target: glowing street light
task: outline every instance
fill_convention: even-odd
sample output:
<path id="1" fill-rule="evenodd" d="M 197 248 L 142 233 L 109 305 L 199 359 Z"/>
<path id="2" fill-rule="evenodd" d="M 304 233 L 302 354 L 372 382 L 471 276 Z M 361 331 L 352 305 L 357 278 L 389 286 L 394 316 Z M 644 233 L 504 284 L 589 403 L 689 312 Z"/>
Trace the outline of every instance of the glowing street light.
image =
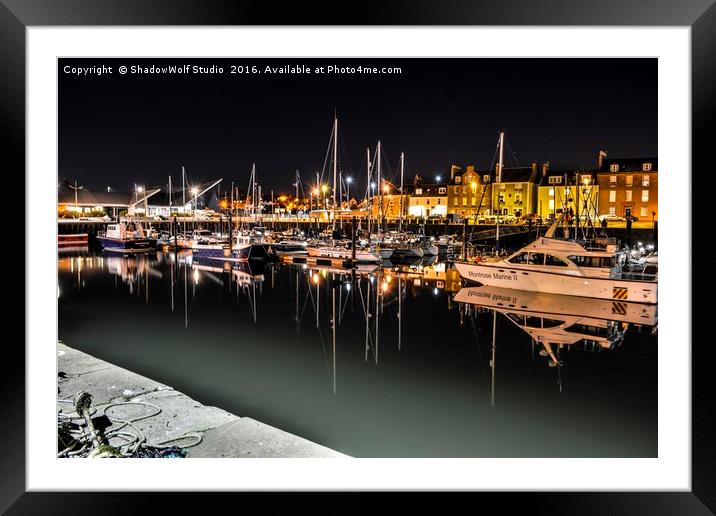
<path id="1" fill-rule="evenodd" d="M 350 185 L 352 182 L 352 177 L 347 177 L 346 180 L 347 198 L 348 201 L 350 201 Z"/>
<path id="2" fill-rule="evenodd" d="M 436 175 L 435 178 L 437 183 L 439 183 L 441 180 L 442 179 L 440 175 Z"/>

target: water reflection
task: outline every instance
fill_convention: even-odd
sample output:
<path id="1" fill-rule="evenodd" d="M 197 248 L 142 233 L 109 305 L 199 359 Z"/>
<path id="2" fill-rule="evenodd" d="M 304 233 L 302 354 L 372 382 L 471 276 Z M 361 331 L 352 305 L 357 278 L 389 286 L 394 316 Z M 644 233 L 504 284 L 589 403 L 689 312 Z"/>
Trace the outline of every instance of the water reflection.
<path id="1" fill-rule="evenodd" d="M 491 353 L 491 402 L 494 407 L 495 396 L 496 356 L 497 340 L 497 313 L 530 336 L 533 354 L 536 346 L 539 356 L 546 357 L 548 366 L 557 369 L 559 390 L 563 391 L 562 370 L 565 362 L 561 359 L 562 351 L 571 348 L 586 351 L 614 350 L 621 345 L 630 324 L 640 328 L 646 328 L 651 334 L 656 335 L 657 327 L 657 306 L 644 304 L 524 291 L 488 286 L 462 288 L 453 299 L 462 305 L 461 312 L 472 318 L 482 310 L 493 314 Z"/>
<path id="2" fill-rule="evenodd" d="M 72 346 L 175 387 L 204 402 L 255 418 L 355 456 L 652 456 L 656 449 L 656 307 L 478 287 L 461 288 L 459 274 L 448 264 L 424 259 L 409 265 L 368 265 L 352 270 L 323 266 L 230 262 L 194 259 L 190 252 L 165 252 L 125 257 L 67 250 L 58 257 L 60 337 Z M 559 439 L 558 443 L 537 445 L 518 437 L 515 430 L 528 424 Z M 603 421 L 621 421 L 622 436 L 608 438 Z M 117 326 L 117 313 L 133 319 L 135 326 Z M 564 389 L 565 370 L 578 390 Z M 607 362 L 586 351 L 609 351 Z M 565 421 L 580 429 L 581 435 L 566 432 Z M 616 381 L 605 385 L 599 381 L 607 373 Z M 543 382 L 556 372 L 558 385 Z M 550 417 L 533 415 L 541 410 Z"/>

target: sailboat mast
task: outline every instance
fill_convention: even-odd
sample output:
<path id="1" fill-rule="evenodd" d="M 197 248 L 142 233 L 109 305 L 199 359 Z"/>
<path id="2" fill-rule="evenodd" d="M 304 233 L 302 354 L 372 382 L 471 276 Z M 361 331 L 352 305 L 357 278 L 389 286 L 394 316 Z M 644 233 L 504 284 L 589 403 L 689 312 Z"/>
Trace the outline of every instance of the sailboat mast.
<path id="1" fill-rule="evenodd" d="M 296 196 L 296 229 L 298 233 L 299 228 L 298 217 L 298 213 L 299 193 L 300 175 L 298 170 L 296 170 L 295 178 Z"/>
<path id="2" fill-rule="evenodd" d="M 336 206 L 337 176 L 338 148 L 337 144 L 338 136 L 338 120 L 336 116 L 334 119 L 333 150 L 333 229 L 335 229 L 335 220 L 336 214 L 335 210 Z"/>
<path id="3" fill-rule="evenodd" d="M 383 215 L 383 207 L 382 184 L 381 153 L 381 142 L 379 139 L 377 146 L 377 187 L 379 191 L 379 202 L 378 223 L 378 227 L 380 231 Z"/>
<path id="4" fill-rule="evenodd" d="M 402 233 L 403 209 L 403 197 L 404 165 L 404 154 L 405 153 L 401 152 L 400 164 L 400 174 L 401 172 L 400 181 L 400 207 L 399 222 L 399 226 L 398 231 Z"/>
<path id="5" fill-rule="evenodd" d="M 367 176 L 367 191 L 368 195 L 365 198 L 370 199 L 370 203 L 368 205 L 368 212 L 367 231 L 370 236 L 372 212 L 373 199 L 371 195 L 371 167 L 370 150 L 369 146 L 366 150 Z"/>
<path id="6" fill-rule="evenodd" d="M 186 236 L 186 211 L 185 188 L 185 168 L 186 167 L 182 166 L 182 198 L 183 208 L 182 208 L 184 223 L 184 233 Z"/>
<path id="7" fill-rule="evenodd" d="M 169 175 L 169 184 L 168 182 L 169 190 L 169 202 L 170 214 L 171 216 L 172 198 L 171 196 L 172 192 L 171 175 Z"/>
<path id="8" fill-rule="evenodd" d="M 499 235 L 500 237 L 500 228 L 499 224 L 500 218 L 502 214 L 502 209 L 500 205 L 500 189 L 501 177 L 503 165 L 503 155 L 504 133 L 503 131 L 500 131 L 499 136 L 499 157 L 498 168 L 496 176 L 498 206 L 498 215 L 496 219 L 496 254 L 499 254 L 500 248 Z"/>

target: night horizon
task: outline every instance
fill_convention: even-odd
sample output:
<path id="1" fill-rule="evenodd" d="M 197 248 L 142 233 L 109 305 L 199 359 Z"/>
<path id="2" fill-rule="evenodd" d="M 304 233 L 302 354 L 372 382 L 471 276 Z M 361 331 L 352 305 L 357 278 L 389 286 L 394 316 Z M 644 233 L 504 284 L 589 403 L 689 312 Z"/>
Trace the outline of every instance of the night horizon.
<path id="1" fill-rule="evenodd" d="M 118 190 L 130 190 L 133 184 L 164 185 L 171 173 L 176 186 L 181 184 L 181 166 L 185 165 L 189 182 L 196 183 L 223 178 L 223 188 L 232 181 L 245 189 L 253 162 L 264 191 L 291 192 L 295 171 L 299 169 L 304 186 L 315 183 L 315 172 L 324 169 L 323 181 L 331 183 L 329 164 L 324 165 L 335 111 L 339 119 L 340 169 L 357 182 L 356 197 L 365 190 L 365 148 L 374 149 L 379 138 L 383 144 L 387 179 L 396 180 L 400 152 L 406 155 L 405 182 L 420 174 L 427 182 L 447 173 L 452 163 L 486 169 L 492 165 L 499 130 L 506 131 L 505 167 L 550 162 L 551 169 L 592 169 L 599 149 L 607 150 L 610 157 L 657 157 L 657 59 L 281 59 L 59 59 L 58 177 L 97 190 L 110 186 Z M 227 74 L 229 65 L 257 66 L 308 65 L 400 66 L 400 75 Z M 224 74 L 153 75 L 75 75 L 63 72 L 64 67 L 163 65 L 170 63 L 224 67 Z"/>

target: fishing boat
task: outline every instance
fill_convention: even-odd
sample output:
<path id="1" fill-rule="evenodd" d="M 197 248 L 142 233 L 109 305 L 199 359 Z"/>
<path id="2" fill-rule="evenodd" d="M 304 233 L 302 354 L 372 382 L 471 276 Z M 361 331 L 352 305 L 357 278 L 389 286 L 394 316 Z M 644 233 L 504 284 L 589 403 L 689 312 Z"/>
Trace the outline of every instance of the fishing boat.
<path id="1" fill-rule="evenodd" d="M 156 248 L 157 240 L 148 236 L 140 223 L 136 222 L 122 222 L 114 224 L 109 224 L 104 232 L 98 234 L 97 238 L 104 250 L 112 252 L 133 253 L 147 252 Z"/>
<path id="2" fill-rule="evenodd" d="M 489 286 L 593 298 L 657 304 L 657 275 L 634 272 L 623 269 L 627 259 L 626 252 L 618 249 L 614 239 L 602 238 L 584 240 L 557 238 L 556 233 L 564 218 L 563 213 L 552 225 L 545 234 L 506 258 L 495 258 L 478 261 L 456 261 L 455 266 L 463 279 Z"/>

